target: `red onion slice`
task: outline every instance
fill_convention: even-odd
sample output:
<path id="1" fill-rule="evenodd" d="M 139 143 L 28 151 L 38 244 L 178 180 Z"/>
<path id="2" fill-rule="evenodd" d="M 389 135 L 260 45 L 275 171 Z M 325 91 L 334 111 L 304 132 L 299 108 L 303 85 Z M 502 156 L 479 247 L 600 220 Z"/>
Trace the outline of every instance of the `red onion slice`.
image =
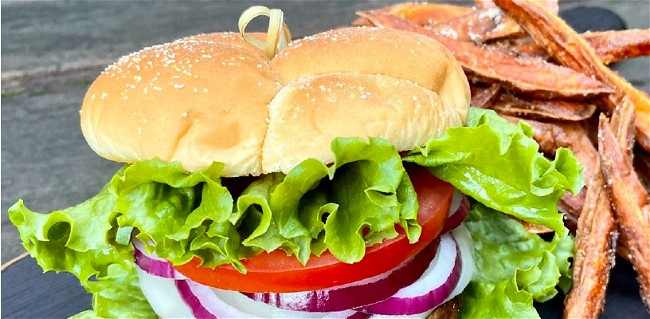
<path id="1" fill-rule="evenodd" d="M 141 288 L 148 301 L 158 316 L 162 318 L 282 318 L 309 319 L 331 319 L 335 318 L 364 319 L 370 315 L 353 310 L 347 310 L 339 312 L 325 313 L 319 313 L 299 312 L 279 309 L 260 302 L 254 301 L 238 292 L 215 289 L 195 283 L 190 280 L 177 280 L 159 277 L 148 273 L 136 265 L 136 271 L 138 275 Z"/>
<path id="2" fill-rule="evenodd" d="M 253 300 L 241 293 L 234 291 L 223 290 L 214 288 L 212 289 L 216 296 L 225 302 L 239 309 L 243 309 L 251 315 L 249 317 L 277 318 L 320 319 L 331 319 L 338 318 L 358 319 L 369 318 L 368 314 L 362 313 L 352 309 L 336 312 L 306 312 L 280 309 L 268 304 Z"/>
<path id="3" fill-rule="evenodd" d="M 146 253 L 145 246 L 140 240 L 133 238 L 132 241 L 134 248 L 134 253 L 135 263 L 144 271 L 152 275 L 164 278 L 177 279 L 187 279 L 187 277 L 174 269 L 171 263 L 166 260 L 159 257 L 154 253 L 150 254 Z"/>
<path id="4" fill-rule="evenodd" d="M 445 234 L 461 225 L 468 215 L 470 207 L 470 203 L 467 197 L 461 194 L 459 204 L 456 209 L 449 215 L 441 232 L 443 234 Z M 454 192 L 454 197 L 456 194 Z"/>
<path id="5" fill-rule="evenodd" d="M 436 252 L 438 239 L 415 256 L 409 261 L 398 268 L 387 273 L 365 280 L 324 290 L 287 293 L 246 293 L 250 298 L 282 309 L 310 312 L 333 312 L 356 308 L 383 300 L 393 295 L 402 288 L 418 280 L 428 267 Z"/>
<path id="6" fill-rule="evenodd" d="M 189 280 L 178 280 L 175 283 L 179 293 L 192 312 L 195 318 L 209 319 L 226 318 L 244 318 L 249 316 L 249 314 L 243 313 L 232 307 L 218 298 L 216 296 L 209 287 L 201 285 Z"/>
<path id="7" fill-rule="evenodd" d="M 444 302 L 456 287 L 459 280 L 462 267 L 460 254 L 455 240 L 449 233 L 442 236 L 435 258 L 430 263 L 428 268 L 419 279 L 412 284 L 401 289 L 394 295 L 382 301 L 363 307 L 362 311 L 373 314 L 390 315 L 407 315 L 420 314 L 433 309 Z"/>
<path id="8" fill-rule="evenodd" d="M 178 292 L 190 309 L 195 318 L 205 318 L 209 319 L 226 318 L 293 318 L 297 319 L 314 318 L 326 319 L 333 318 L 364 319 L 369 315 L 352 310 L 347 310 L 339 312 L 323 313 L 314 313 L 302 312 L 278 309 L 266 304 L 252 300 L 238 292 L 215 289 L 194 282 L 190 280 L 180 280 L 175 281 Z"/>

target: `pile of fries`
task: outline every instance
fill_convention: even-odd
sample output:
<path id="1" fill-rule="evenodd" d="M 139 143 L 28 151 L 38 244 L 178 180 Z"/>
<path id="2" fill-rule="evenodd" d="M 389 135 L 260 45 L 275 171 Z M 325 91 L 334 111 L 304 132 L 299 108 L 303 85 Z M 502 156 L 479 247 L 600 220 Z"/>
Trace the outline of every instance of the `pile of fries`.
<path id="1" fill-rule="evenodd" d="M 357 12 L 360 17 L 353 24 L 408 30 L 434 38 L 450 49 L 463 67 L 471 83 L 473 106 L 493 109 L 513 122 L 524 121 L 531 125 L 541 150 L 552 157 L 559 147 L 571 148 L 585 168 L 585 188 L 576 196 L 566 194 L 558 207 L 565 214 L 567 226 L 576 233 L 576 248 L 573 277 L 574 285 L 565 302 L 564 317 L 596 317 L 603 312 L 606 288 L 616 253 L 630 261 L 638 275 L 641 298 L 650 312 L 650 180 L 650 98 L 611 70 L 607 65 L 620 60 L 650 54 L 650 30 L 632 30 L 578 33 L 559 18 L 557 1 L 509 0 L 477 0 L 474 7 L 427 3 L 402 3 L 379 9 Z M 533 225 L 530 230 L 544 231 Z"/>

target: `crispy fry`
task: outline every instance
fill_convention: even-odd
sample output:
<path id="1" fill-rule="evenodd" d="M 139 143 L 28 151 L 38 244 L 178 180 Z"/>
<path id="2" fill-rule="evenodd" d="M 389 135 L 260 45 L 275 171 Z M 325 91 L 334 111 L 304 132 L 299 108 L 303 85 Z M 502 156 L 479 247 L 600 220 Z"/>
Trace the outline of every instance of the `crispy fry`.
<path id="1" fill-rule="evenodd" d="M 445 36 L 460 41 L 486 42 L 491 40 L 521 36 L 526 35 L 516 22 L 507 16 L 505 16 L 501 10 L 497 8 L 485 8 L 487 9 L 476 10 L 468 14 L 435 24 L 428 26 L 432 31 L 442 36 Z"/>
<path id="2" fill-rule="evenodd" d="M 605 295 L 611 269 L 615 263 L 613 247 L 616 243 L 616 225 L 609 198 L 604 186 L 604 181 L 600 170 L 588 185 L 585 201 L 585 205 L 580 215 L 576 232 L 573 277 L 573 286 L 565 301 L 564 318 L 597 318 L 604 309 Z"/>
<path id="3" fill-rule="evenodd" d="M 424 3 L 404 2 L 369 11 L 390 14 L 405 19 L 415 24 L 428 27 L 435 32 L 441 35 L 464 41 L 475 41 L 479 42 L 506 37 L 525 34 L 515 21 L 504 15 L 502 11 L 493 7 L 479 10 L 470 7 L 433 3 Z M 373 24 L 364 17 L 359 17 L 351 23 L 358 26 L 368 26 Z"/>
<path id="4" fill-rule="evenodd" d="M 557 0 L 547 0 L 543 1 L 540 1 L 540 4 L 544 6 L 550 11 L 556 14 L 560 13 L 559 12 L 559 4 Z M 478 8 L 487 8 L 494 7 L 497 5 L 492 1 L 494 0 L 476 0 L 474 1 Z"/>
<path id="5" fill-rule="evenodd" d="M 589 169 L 595 169 L 588 184 L 583 208 L 579 217 L 576 232 L 576 243 L 573 274 L 574 284 L 565 302 L 564 318 L 588 318 L 597 317 L 603 312 L 607 284 L 609 280 L 609 273 L 615 262 L 614 255 L 617 240 L 616 221 L 614 214 L 611 208 L 611 201 L 606 191 L 602 168 L 597 166 Z M 602 158 L 598 158 L 594 161 L 600 165 Z"/>
<path id="6" fill-rule="evenodd" d="M 486 87 L 482 87 L 477 85 L 473 85 L 470 87 L 472 91 L 471 94 L 471 105 L 476 107 L 485 108 L 491 108 L 492 104 L 498 96 L 501 90 L 501 86 L 498 84 L 492 84 Z"/>
<path id="7" fill-rule="evenodd" d="M 611 127 L 603 114 L 600 118 L 598 145 L 603 173 L 606 180 L 619 223 L 619 229 L 629 250 L 629 259 L 637 273 L 640 286 L 641 297 L 646 307 L 650 312 L 650 197 L 633 169 L 631 159 L 627 156 L 625 148 L 621 147 L 619 140 L 624 139 L 624 136 L 615 136 L 615 129 Z"/>
<path id="8" fill-rule="evenodd" d="M 610 122 L 610 126 L 615 130 L 615 135 L 620 146 L 625 155 L 632 159 L 632 151 L 634 139 L 634 124 L 635 120 L 634 118 L 635 114 L 634 107 L 629 98 L 624 97 L 619 107 L 617 107 L 612 115 Z"/>
<path id="9" fill-rule="evenodd" d="M 447 4 L 427 3 L 404 2 L 373 10 L 375 11 L 382 12 L 401 17 L 419 25 L 432 25 L 447 21 L 451 19 L 469 14 L 475 10 L 474 8 Z M 360 17 L 353 21 L 352 25 L 372 25 L 365 17 Z"/>
<path id="10" fill-rule="evenodd" d="M 605 64 L 609 64 L 615 62 L 625 59 L 641 56 L 650 55 L 650 29 L 628 29 L 630 30 L 595 32 L 587 32 L 582 34 L 582 37 L 586 39 L 590 46 L 594 48 L 598 59 Z"/>
<path id="11" fill-rule="evenodd" d="M 606 65 L 626 59 L 648 55 L 650 54 L 650 30 L 646 29 L 629 29 L 631 30 L 590 32 L 580 34 L 589 44 L 594 49 L 599 60 Z M 519 56 L 534 57 L 544 59 L 549 59 L 547 51 L 529 38 L 508 39 L 499 41 L 492 45 L 502 50 L 513 53 Z"/>
<path id="12" fill-rule="evenodd" d="M 491 108 L 504 115 L 511 115 L 524 117 L 530 119 L 552 120 L 571 121 L 581 121 L 590 118 L 594 113 L 596 109 L 595 105 L 591 103 L 570 100 L 552 99 L 526 98 L 518 97 L 509 93 L 501 93 L 492 104 Z"/>
<path id="13" fill-rule="evenodd" d="M 634 104 L 636 113 L 636 138 L 640 145 L 650 151 L 650 99 L 647 94 L 637 89 L 602 63 L 591 46 L 559 17 L 549 11 L 537 2 L 530 0 L 494 0 L 495 4 L 516 20 L 533 38 L 541 46 L 547 49 L 548 54 L 562 64 L 577 71 L 592 75 L 609 86 L 615 89 L 615 93 L 605 100 L 608 112 L 612 112 L 615 107 L 627 94 Z"/>
<path id="14" fill-rule="evenodd" d="M 602 312 L 604 305 L 604 296 L 608 273 L 613 263 L 611 254 L 615 249 L 627 259 L 631 260 L 631 248 L 627 233 L 623 237 L 618 247 L 615 243 L 616 236 L 610 234 L 616 233 L 609 227 L 615 227 L 615 216 L 610 207 L 610 201 L 617 202 L 617 198 L 610 199 L 605 192 L 605 179 L 610 180 L 605 166 L 606 160 L 602 155 L 603 145 L 599 142 L 600 157 L 592 160 L 592 166 L 586 166 L 585 176 L 588 182 L 588 188 L 585 198 L 584 207 L 578 220 L 576 239 L 576 256 L 574 264 L 574 288 L 567 298 L 564 317 L 596 317 Z M 632 138 L 631 135 L 634 112 L 630 103 L 621 103 L 622 107 L 615 112 L 613 122 L 618 133 L 619 141 L 627 145 Z M 595 152 L 585 133 L 582 141 L 590 146 L 583 149 L 589 149 L 590 153 Z M 595 252 L 588 245 L 601 243 L 600 250 Z M 594 156 L 591 153 L 588 157 L 576 152 L 576 156 L 587 158 Z M 599 271 L 594 274 L 590 272 L 593 267 Z M 594 162 L 603 168 L 593 166 Z M 589 278 L 595 278 L 597 281 L 590 281 Z M 620 154 L 626 154 L 622 149 Z M 575 142 L 568 142 L 574 146 Z M 605 242 L 608 246 L 602 246 Z"/>
<path id="15" fill-rule="evenodd" d="M 374 11 L 364 11 L 357 13 L 366 18 L 375 25 L 380 27 L 400 29 L 427 35 L 437 40 L 451 50 L 466 72 L 493 82 L 497 82 L 509 88 L 516 90 L 547 97 L 570 97 L 591 95 L 611 92 L 610 88 L 602 85 L 602 83 L 582 74 L 569 69 L 548 63 L 542 60 L 528 59 L 521 59 L 514 56 L 473 43 L 457 41 L 437 34 L 421 26 L 414 24 L 407 20 L 390 14 Z"/>

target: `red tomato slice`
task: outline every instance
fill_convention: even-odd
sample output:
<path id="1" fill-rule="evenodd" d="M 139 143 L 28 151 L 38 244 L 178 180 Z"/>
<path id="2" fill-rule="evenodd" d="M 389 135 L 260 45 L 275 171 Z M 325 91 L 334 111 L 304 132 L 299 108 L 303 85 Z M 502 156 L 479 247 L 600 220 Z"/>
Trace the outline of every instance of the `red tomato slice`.
<path id="1" fill-rule="evenodd" d="M 422 233 L 418 242 L 411 244 L 401 228 L 397 237 L 367 248 L 364 258 L 359 262 L 352 264 L 343 263 L 326 250 L 321 256 L 312 256 L 304 267 L 295 256 L 289 256 L 283 251 L 279 250 L 254 256 L 242 261 L 248 273 L 242 274 L 228 264 L 211 269 L 200 265 L 200 259 L 195 257 L 190 262 L 174 267 L 180 272 L 196 282 L 216 288 L 246 292 L 288 292 L 320 290 L 361 280 L 381 274 L 395 268 L 422 250 L 440 234 L 447 217 L 453 193 L 453 186 L 436 178 L 423 168 L 414 165 L 408 167 L 408 172 L 414 186 L 419 203 L 418 221 L 422 227 Z"/>

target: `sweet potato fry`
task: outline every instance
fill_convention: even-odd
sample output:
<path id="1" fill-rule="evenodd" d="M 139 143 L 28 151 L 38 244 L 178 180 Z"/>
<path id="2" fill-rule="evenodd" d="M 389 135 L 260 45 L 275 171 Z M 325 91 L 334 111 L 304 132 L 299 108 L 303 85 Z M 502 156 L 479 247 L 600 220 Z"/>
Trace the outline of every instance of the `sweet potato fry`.
<path id="1" fill-rule="evenodd" d="M 428 26 L 432 31 L 442 36 L 445 36 L 460 41 L 486 42 L 491 40 L 523 36 L 525 33 L 514 20 L 503 14 L 501 10 L 493 7 L 474 11 L 468 14 L 435 24 Z"/>
<path id="2" fill-rule="evenodd" d="M 584 207 L 580 215 L 576 232 L 573 277 L 573 286 L 565 301 L 564 318 L 596 318 L 603 312 L 607 284 L 608 284 L 610 271 L 614 264 L 614 249 L 617 237 L 616 224 L 610 203 L 609 197 L 605 189 L 602 175 L 599 170 L 587 187 Z"/>
<path id="3" fill-rule="evenodd" d="M 527 98 L 519 97 L 509 93 L 501 93 L 492 104 L 491 108 L 501 114 L 518 116 L 530 119 L 547 120 L 574 121 L 581 121 L 590 118 L 594 113 L 597 106 L 591 103 L 572 100 L 552 99 Z"/>
<path id="4" fill-rule="evenodd" d="M 634 129 L 635 115 L 634 106 L 628 97 L 624 97 L 619 106 L 617 107 L 612 115 L 610 122 L 610 126 L 614 131 L 617 141 L 621 147 L 621 149 L 628 158 L 632 158 L 632 152 L 634 140 Z"/>
<path id="5" fill-rule="evenodd" d="M 547 97 L 570 97 L 592 95 L 612 92 L 610 88 L 595 80 L 581 73 L 540 60 L 530 59 L 521 59 L 508 54 L 469 42 L 457 41 L 437 34 L 425 28 L 400 17 L 382 12 L 372 11 L 363 11 L 356 13 L 366 18 L 376 26 L 406 30 L 429 36 L 437 40 L 450 49 L 465 71 L 484 79 L 501 84 L 511 89 Z"/>
<path id="6" fill-rule="evenodd" d="M 635 247 L 629 238 L 629 234 L 620 228 L 621 238 L 617 246 L 615 242 L 616 238 L 614 230 L 609 230 L 611 226 L 616 227 L 615 221 L 619 212 L 618 203 L 621 199 L 621 194 L 617 195 L 613 192 L 611 175 L 612 171 L 610 158 L 603 155 L 615 146 L 621 159 L 626 158 L 631 151 L 626 147 L 622 148 L 617 145 L 604 145 L 603 138 L 607 135 L 609 142 L 630 145 L 632 139 L 634 109 L 629 99 L 625 98 L 614 112 L 612 122 L 616 135 L 601 113 L 598 152 L 599 157 L 592 161 L 601 167 L 586 166 L 586 170 L 591 171 L 588 175 L 588 187 L 583 209 L 579 218 L 576 233 L 576 257 L 574 261 L 574 290 L 568 295 L 564 315 L 569 318 L 580 317 L 596 317 L 603 311 L 605 290 L 609 269 L 613 264 L 611 252 L 616 248 L 617 252 L 635 265 L 634 256 Z M 604 243 L 603 239 L 609 239 L 609 251 L 602 247 L 600 251 L 592 252 L 589 245 L 595 243 Z M 629 175 L 630 171 L 634 173 L 630 166 L 626 168 L 618 166 L 615 174 Z M 632 175 L 627 181 L 635 185 L 639 184 Z M 648 198 L 644 191 L 637 190 L 638 196 Z M 595 274 L 590 273 L 591 269 L 585 267 L 595 268 L 599 271 Z M 611 210 L 609 203 L 613 203 L 617 214 Z M 589 276 L 596 278 L 596 282 L 590 281 Z M 650 236 L 650 229 L 646 229 L 646 236 Z M 598 211 L 591 210 L 590 206 L 595 206 Z M 626 163 L 631 166 L 629 158 Z M 609 189 L 609 196 L 605 198 Z M 650 250 L 650 245 L 646 249 Z"/>
<path id="7" fill-rule="evenodd" d="M 429 24 L 430 28 L 439 34 L 449 36 L 458 40 L 465 41 L 484 42 L 507 37 L 517 37 L 525 35 L 525 33 L 516 22 L 509 17 L 503 15 L 502 11 L 498 9 L 492 0 L 475 0 L 478 10 L 446 21 L 441 21 L 434 25 Z M 558 1 L 548 0 L 541 2 L 550 10 L 557 13 L 559 9 Z"/>
<path id="8" fill-rule="evenodd" d="M 457 17 L 464 16 L 476 10 L 471 7 L 453 5 L 449 4 L 405 2 L 388 6 L 373 10 L 374 11 L 386 13 L 401 17 L 419 25 L 432 25 L 444 22 Z M 352 24 L 360 26 L 365 25 L 371 25 L 369 21 L 363 17 L 355 19 Z"/>
<path id="9" fill-rule="evenodd" d="M 592 75 L 610 87 L 615 89 L 615 93 L 605 99 L 606 111 L 611 113 L 616 106 L 627 94 L 634 104 L 636 113 L 636 138 L 640 145 L 650 151 L 650 99 L 647 94 L 637 89 L 606 66 L 599 60 L 594 49 L 559 17 L 549 11 L 537 2 L 530 0 L 494 0 L 495 4 L 516 20 L 533 38 L 539 45 L 547 49 L 548 54 L 563 65 L 580 72 Z"/>
<path id="10" fill-rule="evenodd" d="M 559 4 L 557 0 L 547 0 L 543 1 L 540 1 L 540 4 L 544 6 L 550 11 L 556 14 L 560 13 L 559 12 Z M 487 8 L 494 7 L 497 5 L 491 0 L 476 0 L 474 1 L 477 7 L 482 9 Z"/>
<path id="11" fill-rule="evenodd" d="M 598 145 L 602 170 L 605 177 L 619 223 L 619 230 L 630 252 L 628 257 L 637 273 L 640 286 L 641 297 L 646 307 L 650 312 L 650 197 L 641 183 L 633 168 L 631 159 L 627 156 L 625 148 L 619 144 L 619 140 L 625 137 L 615 135 L 614 130 L 603 114 L 600 118 Z"/>
<path id="12" fill-rule="evenodd" d="M 488 86 L 471 85 L 471 105 L 476 107 L 485 108 L 491 108 L 492 103 L 496 100 L 502 87 L 498 84 L 492 84 Z"/>
<path id="13" fill-rule="evenodd" d="M 617 31 L 589 32 L 581 34 L 595 51 L 598 58 L 603 64 L 610 64 L 625 59 L 641 56 L 650 55 L 650 29 L 631 29 L 627 30 Z"/>
<path id="14" fill-rule="evenodd" d="M 650 30 L 646 29 L 629 29 L 631 30 L 612 31 L 590 32 L 580 34 L 589 44 L 594 49 L 599 60 L 606 65 L 626 59 L 642 56 L 650 55 Z M 547 51 L 529 38 L 525 38 L 509 39 L 496 42 L 493 45 L 507 52 L 510 52 L 520 56 L 535 57 L 545 59 L 549 59 Z"/>

